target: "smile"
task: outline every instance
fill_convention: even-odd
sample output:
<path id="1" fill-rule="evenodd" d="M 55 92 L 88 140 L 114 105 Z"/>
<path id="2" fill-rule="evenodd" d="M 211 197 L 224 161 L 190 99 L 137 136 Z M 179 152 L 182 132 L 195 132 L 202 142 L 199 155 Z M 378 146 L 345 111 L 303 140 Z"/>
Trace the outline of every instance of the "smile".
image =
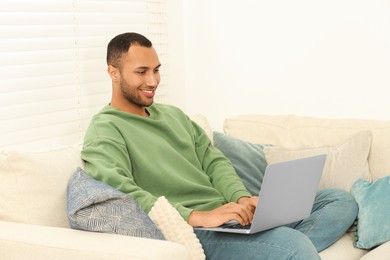
<path id="1" fill-rule="evenodd" d="M 144 95 L 145 97 L 149 98 L 153 98 L 155 94 L 155 89 L 141 89 L 141 91 Z"/>

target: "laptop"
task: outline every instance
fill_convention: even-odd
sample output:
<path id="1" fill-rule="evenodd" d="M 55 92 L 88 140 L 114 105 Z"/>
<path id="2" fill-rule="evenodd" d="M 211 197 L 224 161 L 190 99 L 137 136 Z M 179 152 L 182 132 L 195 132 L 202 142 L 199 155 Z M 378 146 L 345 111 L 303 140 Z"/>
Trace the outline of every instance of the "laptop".
<path id="1" fill-rule="evenodd" d="M 195 227 L 196 230 L 202 230 L 246 234 L 251 234 L 288 224 L 305 219 L 310 215 L 318 188 L 320 179 L 322 174 L 326 158 L 326 154 L 320 155 L 282 162 L 268 165 L 265 172 L 259 195 L 258 204 L 254 213 L 252 224 L 247 226 L 242 226 L 235 221 L 230 221 L 218 227 L 211 228 Z"/>

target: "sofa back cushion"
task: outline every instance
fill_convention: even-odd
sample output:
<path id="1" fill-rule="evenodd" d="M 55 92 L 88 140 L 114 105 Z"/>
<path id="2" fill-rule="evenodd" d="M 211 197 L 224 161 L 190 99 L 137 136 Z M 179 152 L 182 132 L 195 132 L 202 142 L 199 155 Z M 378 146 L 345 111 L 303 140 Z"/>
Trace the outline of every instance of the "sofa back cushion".
<path id="1" fill-rule="evenodd" d="M 374 180 L 390 174 L 390 121 L 382 120 L 346 119 L 331 119 L 290 115 L 243 115 L 227 118 L 224 123 L 224 132 L 229 135 L 248 141 L 255 143 L 279 145 L 285 147 L 294 147 L 311 146 L 316 147 L 328 145 L 335 145 L 347 139 L 358 132 L 366 129 L 372 133 L 372 140 L 370 152 L 368 159 L 371 175 Z"/>
<path id="2" fill-rule="evenodd" d="M 42 225 L 64 227 L 69 227 L 66 212 L 66 190 L 69 179 L 77 167 L 84 167 L 80 157 L 80 149 L 77 147 L 69 147 L 51 151 L 35 153 L 10 152 L 0 152 L 0 220 Z"/>
<path id="3" fill-rule="evenodd" d="M 326 154 L 327 157 L 321 178 L 319 188 L 340 188 L 349 191 L 356 180 L 361 179 L 368 181 L 372 180 L 371 175 L 369 170 L 368 157 L 371 145 L 372 136 L 370 131 L 361 131 L 354 135 L 350 138 L 334 146 L 306 147 L 308 146 L 293 148 L 286 148 L 278 146 L 269 147 L 265 147 L 264 152 L 268 164 L 274 163 L 322 154 Z"/>

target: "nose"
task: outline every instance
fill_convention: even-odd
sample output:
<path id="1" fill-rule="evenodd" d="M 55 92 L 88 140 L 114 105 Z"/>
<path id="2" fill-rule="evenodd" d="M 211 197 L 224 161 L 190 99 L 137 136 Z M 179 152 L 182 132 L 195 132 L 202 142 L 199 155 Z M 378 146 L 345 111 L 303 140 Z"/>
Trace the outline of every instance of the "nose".
<path id="1" fill-rule="evenodd" d="M 158 83 L 159 85 L 159 80 L 160 78 L 158 74 L 154 73 L 150 73 L 147 77 L 146 79 L 146 83 L 148 86 L 157 87 Z"/>

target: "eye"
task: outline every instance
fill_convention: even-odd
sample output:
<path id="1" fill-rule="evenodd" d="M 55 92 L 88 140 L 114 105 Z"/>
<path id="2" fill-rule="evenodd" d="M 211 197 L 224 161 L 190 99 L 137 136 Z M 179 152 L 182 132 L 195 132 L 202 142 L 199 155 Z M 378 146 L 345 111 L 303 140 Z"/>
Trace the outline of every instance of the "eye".
<path id="1" fill-rule="evenodd" d="M 147 71 L 136 71 L 137 74 L 144 75 L 146 72 Z"/>

